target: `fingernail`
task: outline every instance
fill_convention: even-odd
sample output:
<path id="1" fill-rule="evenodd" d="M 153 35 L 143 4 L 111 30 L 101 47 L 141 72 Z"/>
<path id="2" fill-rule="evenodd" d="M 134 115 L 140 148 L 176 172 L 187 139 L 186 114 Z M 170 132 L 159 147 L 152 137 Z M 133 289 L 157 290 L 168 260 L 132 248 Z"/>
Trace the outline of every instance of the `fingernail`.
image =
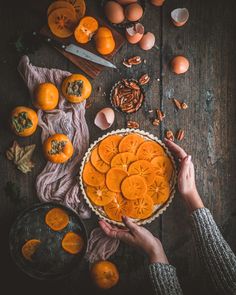
<path id="1" fill-rule="evenodd" d="M 190 155 L 188 155 L 188 161 L 191 161 L 192 156 Z"/>

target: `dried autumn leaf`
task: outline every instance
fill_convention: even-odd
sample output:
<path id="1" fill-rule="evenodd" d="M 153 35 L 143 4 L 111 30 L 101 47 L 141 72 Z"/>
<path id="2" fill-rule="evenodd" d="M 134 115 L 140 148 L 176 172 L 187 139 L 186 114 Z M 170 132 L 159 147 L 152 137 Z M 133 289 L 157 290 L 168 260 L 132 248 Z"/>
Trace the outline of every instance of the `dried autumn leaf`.
<path id="1" fill-rule="evenodd" d="M 15 141 L 14 140 L 12 147 L 9 148 L 6 152 L 6 156 L 8 160 L 13 161 L 13 162 L 21 172 L 25 173 L 25 174 L 31 171 L 34 166 L 34 164 L 31 160 L 32 155 L 36 146 L 35 144 L 22 147 Z"/>

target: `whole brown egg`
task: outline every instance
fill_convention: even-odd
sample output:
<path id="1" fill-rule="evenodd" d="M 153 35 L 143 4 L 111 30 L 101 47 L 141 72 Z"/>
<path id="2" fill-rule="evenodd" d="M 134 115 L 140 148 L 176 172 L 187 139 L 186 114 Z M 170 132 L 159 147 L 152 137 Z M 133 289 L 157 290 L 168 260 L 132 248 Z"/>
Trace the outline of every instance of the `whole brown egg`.
<path id="1" fill-rule="evenodd" d="M 111 23 L 118 24 L 124 21 L 125 18 L 124 11 L 123 7 L 118 3 L 114 1 L 107 1 L 107 2 L 104 8 L 105 10 L 105 14 L 108 19 Z"/>
<path id="2" fill-rule="evenodd" d="M 187 58 L 183 56 L 177 56 L 173 58 L 171 62 L 171 67 L 172 71 L 176 74 L 182 74 L 188 71 L 189 67 L 189 62 Z"/>
<path id="3" fill-rule="evenodd" d="M 141 18 L 143 14 L 143 10 L 142 6 L 137 3 L 135 3 L 128 5 L 125 9 L 125 14 L 126 18 L 130 21 L 137 21 Z"/>

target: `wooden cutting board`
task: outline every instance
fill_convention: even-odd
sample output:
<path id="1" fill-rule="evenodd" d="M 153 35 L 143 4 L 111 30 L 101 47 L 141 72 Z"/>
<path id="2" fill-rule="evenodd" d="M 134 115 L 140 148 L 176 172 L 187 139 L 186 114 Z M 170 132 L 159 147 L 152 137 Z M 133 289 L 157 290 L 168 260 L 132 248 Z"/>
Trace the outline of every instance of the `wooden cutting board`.
<path id="1" fill-rule="evenodd" d="M 64 51 L 55 47 L 58 51 L 62 53 L 65 57 L 78 67 L 89 76 L 93 78 L 97 77 L 106 67 L 102 66 L 79 57 L 70 53 Z M 50 37 L 67 44 L 73 43 L 74 44 L 84 48 L 85 49 L 98 55 L 99 55 L 96 49 L 94 40 L 92 40 L 88 43 L 83 45 L 84 44 L 78 44 L 73 36 L 65 39 L 59 38 L 53 35 L 47 25 L 40 30 L 40 33 L 48 37 Z M 114 56 L 125 42 L 125 38 L 117 31 L 112 27 L 110 26 L 104 21 L 102 19 L 96 18 L 98 21 L 100 26 L 105 26 L 109 28 L 112 32 L 116 45 L 114 51 L 110 54 L 102 57 L 108 59 L 106 60 L 112 61 L 113 56 Z"/>

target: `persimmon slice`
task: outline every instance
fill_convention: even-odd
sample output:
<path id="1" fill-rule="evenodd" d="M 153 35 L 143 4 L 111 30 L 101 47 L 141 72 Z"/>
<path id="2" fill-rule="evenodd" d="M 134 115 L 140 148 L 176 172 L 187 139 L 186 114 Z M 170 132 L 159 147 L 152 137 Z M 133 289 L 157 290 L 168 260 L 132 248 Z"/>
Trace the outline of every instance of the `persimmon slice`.
<path id="1" fill-rule="evenodd" d="M 118 221 L 122 221 L 122 216 L 130 216 L 130 215 L 132 211 L 132 205 L 131 201 L 127 200 L 124 198 L 118 193 L 117 192 L 115 199 L 114 197 L 113 201 L 108 204 L 109 205 L 104 206 L 104 210 L 108 217 L 112 220 Z"/>
<path id="2" fill-rule="evenodd" d="M 122 169 L 126 171 L 128 170 L 128 166 L 131 165 L 129 164 L 137 160 L 137 156 L 132 153 L 128 152 L 123 152 L 125 153 L 120 153 L 116 155 L 112 158 L 111 165 L 111 167 L 117 167 Z"/>
<path id="3" fill-rule="evenodd" d="M 164 178 L 160 176 L 156 176 L 156 177 L 152 185 L 148 186 L 147 193 L 148 196 L 151 197 L 155 205 L 156 204 L 161 204 L 165 203 L 168 199 L 170 195 L 170 187 L 168 181 Z"/>
<path id="4" fill-rule="evenodd" d="M 76 11 L 78 19 L 82 18 L 85 14 L 86 10 L 86 5 L 84 0 L 64 0 L 67 2 L 71 3 L 74 7 Z"/>
<path id="5" fill-rule="evenodd" d="M 94 148 L 91 154 L 91 162 L 94 167 L 100 172 L 102 173 L 106 173 L 110 168 L 110 165 L 109 165 L 103 161 L 100 157 L 98 153 L 98 149 L 96 146 L 95 150 Z"/>
<path id="6" fill-rule="evenodd" d="M 155 178 L 155 172 L 153 167 L 151 163 L 145 160 L 139 160 L 134 162 L 129 166 L 128 173 L 131 175 L 139 175 L 145 178 L 146 181 L 148 185 L 152 184 Z"/>
<path id="7" fill-rule="evenodd" d="M 84 243 L 83 238 L 79 235 L 73 232 L 67 232 L 62 240 L 62 248 L 67 252 L 71 254 L 78 254 L 83 249 Z"/>
<path id="8" fill-rule="evenodd" d="M 155 142 L 151 141 L 146 141 L 140 145 L 138 149 L 136 154 L 138 158 L 138 159 L 143 160 L 151 161 L 154 157 L 161 156 L 162 156 L 165 154 L 164 150 L 161 145 Z"/>
<path id="9" fill-rule="evenodd" d="M 144 197 L 147 191 L 147 184 L 145 178 L 139 175 L 132 175 L 130 176 L 125 178 L 122 183 L 121 186 L 121 190 L 124 197 L 131 200 Z"/>
<path id="10" fill-rule="evenodd" d="M 116 194 L 116 193 L 111 191 L 104 185 L 102 186 L 95 187 L 87 186 L 86 191 L 87 195 L 90 199 L 95 205 L 102 206 L 106 205 L 112 201 Z"/>
<path id="11" fill-rule="evenodd" d="M 77 42 L 80 43 L 84 44 L 89 42 L 97 30 L 98 28 L 98 23 L 96 19 L 90 16 L 85 16 L 80 20 L 79 24 L 76 28 L 74 32 L 74 35 Z"/>
<path id="12" fill-rule="evenodd" d="M 61 230 L 67 226 L 69 222 L 69 217 L 68 215 L 63 209 L 59 208 L 54 208 L 49 211 L 48 212 L 45 217 L 45 222 L 51 229 L 55 231 L 59 231 Z"/>
<path id="13" fill-rule="evenodd" d="M 122 169 L 114 167 L 107 172 L 106 177 L 106 184 L 109 189 L 110 190 L 114 192 L 120 192 L 121 190 L 121 183 L 124 179 L 124 178 L 128 176 L 128 173 Z"/>
<path id="14" fill-rule="evenodd" d="M 135 154 L 138 148 L 143 141 L 144 143 L 144 139 L 140 136 L 137 134 L 131 134 L 124 136 L 124 137 L 120 142 L 119 147 L 119 151 L 122 152 L 130 152 Z"/>
<path id="15" fill-rule="evenodd" d="M 129 202 L 132 202 L 132 210 L 130 214 L 130 217 L 137 219 L 145 219 L 151 216 L 153 212 L 153 208 L 154 206 L 152 198 L 148 196 L 145 197 L 136 199 L 132 201 Z"/>
<path id="16" fill-rule="evenodd" d="M 94 186 L 99 186 L 104 184 L 105 182 L 105 175 L 97 171 L 93 166 L 89 160 L 84 166 L 83 172 L 82 174 L 83 180 L 87 185 Z"/>
<path id="17" fill-rule="evenodd" d="M 76 12 L 74 6 L 70 3 L 69 3 L 66 1 L 55 1 L 53 2 L 49 5 L 49 6 L 47 10 L 47 15 L 49 16 L 52 12 L 53 11 L 60 8 L 66 8 L 70 10 L 74 15 L 75 16 L 76 16 Z"/>
<path id="18" fill-rule="evenodd" d="M 154 158 L 151 161 L 151 163 L 153 166 L 157 175 L 165 177 L 169 182 L 173 173 L 173 166 L 172 162 L 168 156 L 159 156 Z"/>
<path id="19" fill-rule="evenodd" d="M 66 38 L 72 35 L 77 21 L 76 13 L 75 15 L 70 9 L 66 8 L 59 8 L 54 10 L 53 10 L 48 17 L 48 25 L 52 33 L 56 36 L 62 38 Z"/>
<path id="20" fill-rule="evenodd" d="M 110 163 L 112 158 L 118 153 L 118 146 L 122 137 L 119 135 L 111 135 L 102 140 L 98 147 L 98 151 L 99 155 L 104 162 L 108 164 Z"/>
<path id="21" fill-rule="evenodd" d="M 41 242 L 40 240 L 36 239 L 32 239 L 27 241 L 26 242 L 22 247 L 22 253 L 23 257 L 27 260 L 32 261 L 32 257 L 33 255 L 36 251 Z"/>

